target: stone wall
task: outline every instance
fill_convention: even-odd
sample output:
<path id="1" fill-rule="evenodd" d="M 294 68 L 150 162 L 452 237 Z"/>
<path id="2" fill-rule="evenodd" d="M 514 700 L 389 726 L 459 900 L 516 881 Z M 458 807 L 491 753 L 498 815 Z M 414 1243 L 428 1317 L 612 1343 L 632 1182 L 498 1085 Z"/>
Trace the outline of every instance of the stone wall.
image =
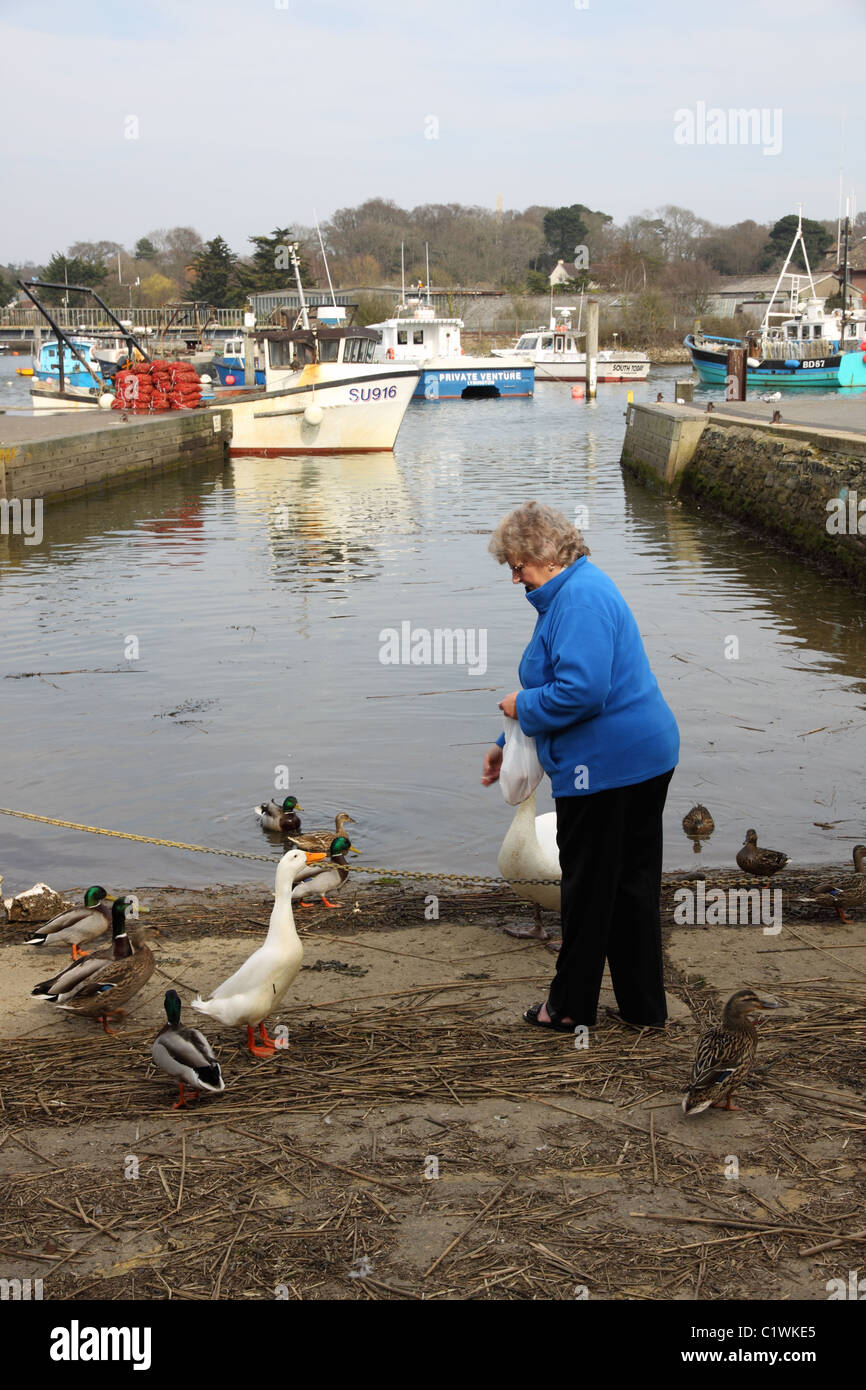
<path id="1" fill-rule="evenodd" d="M 776 537 L 805 558 L 830 569 L 866 591 L 866 441 L 847 437 L 799 438 L 738 425 L 706 423 L 691 459 L 679 478 L 680 496 L 704 500 Z"/>

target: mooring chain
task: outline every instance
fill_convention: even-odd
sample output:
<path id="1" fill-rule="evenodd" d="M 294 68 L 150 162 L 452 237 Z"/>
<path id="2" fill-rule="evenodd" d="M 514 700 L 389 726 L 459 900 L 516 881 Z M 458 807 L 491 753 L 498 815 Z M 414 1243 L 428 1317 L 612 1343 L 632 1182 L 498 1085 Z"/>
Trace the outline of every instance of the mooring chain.
<path id="1" fill-rule="evenodd" d="M 83 832 L 187 851 L 275 864 L 272 856 L 230 849 L 209 847 L 173 840 L 154 837 L 87 825 L 8 808 L 0 808 L 0 813 L 31 821 Z M 447 874 L 430 871 L 414 871 L 353 864 L 346 865 L 355 873 L 447 883 L 506 885 L 510 881 L 494 876 Z M 512 881 L 521 885 L 560 885 L 560 879 L 527 879 Z"/>

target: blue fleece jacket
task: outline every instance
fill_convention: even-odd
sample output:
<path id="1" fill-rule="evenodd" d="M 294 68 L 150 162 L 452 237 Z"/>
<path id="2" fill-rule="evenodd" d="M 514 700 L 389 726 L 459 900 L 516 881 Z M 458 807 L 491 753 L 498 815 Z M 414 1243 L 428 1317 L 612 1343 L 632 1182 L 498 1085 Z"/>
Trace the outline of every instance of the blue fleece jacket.
<path id="1" fill-rule="evenodd" d="M 612 580 L 583 556 L 525 597 L 538 613 L 534 633 L 520 660 L 519 677 L 523 687 L 516 699 L 517 718 L 522 731 L 535 737 L 539 761 L 550 777 L 554 797 L 582 795 L 633 784 L 661 775 L 676 765 L 679 751 L 678 727 L 651 670 L 635 619 Z"/>

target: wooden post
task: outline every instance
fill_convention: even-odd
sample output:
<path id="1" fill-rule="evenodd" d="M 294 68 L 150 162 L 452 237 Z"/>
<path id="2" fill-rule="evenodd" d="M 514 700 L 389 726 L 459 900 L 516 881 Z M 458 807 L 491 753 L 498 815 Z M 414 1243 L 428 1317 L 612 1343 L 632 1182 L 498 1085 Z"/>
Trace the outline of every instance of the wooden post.
<path id="1" fill-rule="evenodd" d="M 594 299 L 586 300 L 587 316 L 586 351 L 586 399 L 593 399 L 597 396 L 598 341 L 599 303 Z"/>
<path id="2" fill-rule="evenodd" d="M 727 358 L 727 367 L 725 399 L 729 401 L 745 401 L 746 397 L 747 366 L 746 359 L 746 349 L 741 347 L 728 350 Z"/>
<path id="3" fill-rule="evenodd" d="M 256 385 L 255 372 L 255 356 L 256 340 L 252 331 L 248 330 L 243 334 L 244 348 L 244 385 L 248 387 Z"/>

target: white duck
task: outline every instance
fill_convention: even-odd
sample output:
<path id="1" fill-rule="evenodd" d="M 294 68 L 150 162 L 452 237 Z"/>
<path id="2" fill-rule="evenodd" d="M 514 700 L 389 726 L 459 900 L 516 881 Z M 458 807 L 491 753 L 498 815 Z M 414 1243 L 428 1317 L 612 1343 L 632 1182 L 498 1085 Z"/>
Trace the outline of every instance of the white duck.
<path id="1" fill-rule="evenodd" d="M 520 897 L 535 904 L 535 923 L 531 930 L 505 928 L 509 935 L 547 940 L 549 935 L 541 923 L 540 911 L 542 907 L 559 911 L 561 906 L 560 883 L 536 884 L 525 881 L 536 879 L 562 879 L 556 837 L 556 812 L 536 815 L 536 793 L 534 789 L 530 796 L 518 806 L 500 849 L 497 862 L 501 876 L 510 883 Z"/>
<path id="2" fill-rule="evenodd" d="M 265 941 L 233 975 L 215 989 L 208 1001 L 199 997 L 192 1001 L 192 1008 L 209 1015 L 228 1027 L 247 1026 L 247 1047 L 254 1056 L 267 1057 L 274 1054 L 276 1045 L 267 1033 L 263 1022 L 276 1008 L 299 972 L 303 956 L 303 949 L 295 927 L 292 909 L 292 885 L 308 862 L 320 857 L 295 849 L 284 855 L 277 866 L 275 881 L 275 900 Z M 259 1044 L 254 1041 L 254 1025 L 259 1027 Z"/>

